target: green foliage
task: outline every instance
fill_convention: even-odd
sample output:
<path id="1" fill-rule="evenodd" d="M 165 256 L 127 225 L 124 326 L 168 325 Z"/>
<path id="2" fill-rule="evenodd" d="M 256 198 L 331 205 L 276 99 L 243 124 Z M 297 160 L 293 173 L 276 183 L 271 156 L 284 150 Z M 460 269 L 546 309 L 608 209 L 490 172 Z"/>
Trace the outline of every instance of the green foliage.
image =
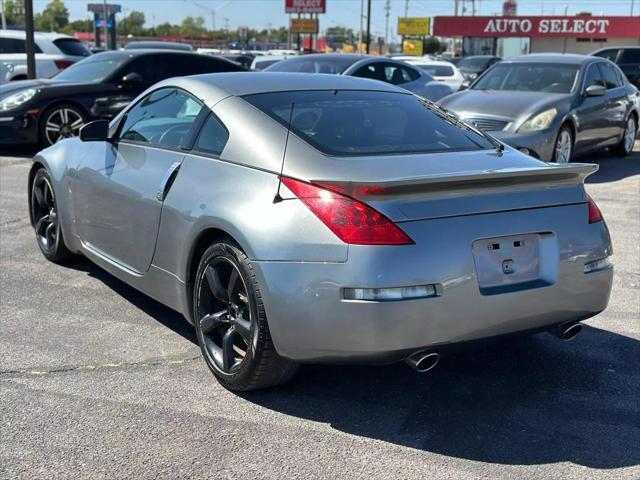
<path id="1" fill-rule="evenodd" d="M 24 11 L 23 2 L 19 0 L 5 0 L 4 4 L 4 8 L 7 25 L 24 25 Z"/>
<path id="2" fill-rule="evenodd" d="M 69 22 L 69 13 L 62 0 L 51 0 L 45 7 L 43 11 L 34 16 L 34 22 L 37 30 L 44 31 L 63 31 Z"/>
<path id="3" fill-rule="evenodd" d="M 205 26 L 205 19 L 200 16 L 195 17 L 187 16 L 182 22 L 179 28 L 179 34 L 184 36 L 191 37 L 195 37 L 204 36 L 207 34 L 207 30 Z"/>
<path id="4" fill-rule="evenodd" d="M 446 45 L 440 43 L 438 39 L 434 37 L 426 37 L 424 44 L 424 54 L 429 54 L 440 53 L 446 50 Z"/>
<path id="5" fill-rule="evenodd" d="M 139 11 L 134 10 L 125 17 L 120 21 L 119 21 L 117 26 L 120 33 L 126 35 L 143 36 L 147 34 L 147 31 L 144 27 L 145 21 L 145 17 L 144 13 Z"/>

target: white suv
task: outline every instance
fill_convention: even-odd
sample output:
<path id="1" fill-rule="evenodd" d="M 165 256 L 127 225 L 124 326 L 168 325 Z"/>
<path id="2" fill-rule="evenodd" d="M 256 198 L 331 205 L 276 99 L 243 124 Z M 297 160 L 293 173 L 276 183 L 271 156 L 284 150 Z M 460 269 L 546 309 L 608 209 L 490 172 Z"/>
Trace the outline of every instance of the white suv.
<path id="1" fill-rule="evenodd" d="M 46 33 L 36 32 L 34 37 L 36 54 L 36 78 L 50 78 L 67 67 L 91 54 L 84 44 L 72 37 L 56 33 Z M 0 30 L 0 85 L 13 80 L 23 80 L 27 78 L 27 72 L 25 46 L 25 40 L 26 36 L 24 31 Z"/>

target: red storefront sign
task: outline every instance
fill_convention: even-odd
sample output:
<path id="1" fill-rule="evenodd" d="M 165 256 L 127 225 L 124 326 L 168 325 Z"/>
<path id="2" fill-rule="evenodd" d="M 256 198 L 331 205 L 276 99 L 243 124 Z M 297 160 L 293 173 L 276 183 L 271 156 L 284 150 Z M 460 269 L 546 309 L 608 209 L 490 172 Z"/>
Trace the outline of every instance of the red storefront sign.
<path id="1" fill-rule="evenodd" d="M 561 38 L 640 38 L 640 17 L 604 16 L 537 16 L 493 17 L 485 16 L 479 17 L 439 16 L 434 18 L 433 35 L 440 36 L 493 37 L 538 37 Z"/>
<path id="2" fill-rule="evenodd" d="M 326 13 L 326 0 L 285 0 L 285 13 Z"/>

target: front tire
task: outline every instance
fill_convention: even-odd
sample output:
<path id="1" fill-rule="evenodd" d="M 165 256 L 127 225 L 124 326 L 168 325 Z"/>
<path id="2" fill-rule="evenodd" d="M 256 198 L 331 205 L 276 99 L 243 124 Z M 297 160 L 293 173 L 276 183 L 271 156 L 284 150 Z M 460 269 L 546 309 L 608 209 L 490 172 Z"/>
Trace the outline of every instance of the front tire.
<path id="1" fill-rule="evenodd" d="M 567 125 L 563 125 L 558 133 L 554 147 L 552 161 L 556 163 L 570 163 L 573 155 L 573 136 L 572 129 Z"/>
<path id="2" fill-rule="evenodd" d="M 199 263 L 194 289 L 194 321 L 201 350 L 207 365 L 220 383 L 226 388 L 233 391 L 246 391 L 278 385 L 290 379 L 297 370 L 297 364 L 278 355 L 272 342 L 260 292 L 250 260 L 231 240 L 212 244 L 204 253 Z"/>
<path id="3" fill-rule="evenodd" d="M 43 255 L 49 260 L 56 263 L 61 263 L 70 259 L 73 255 L 68 249 L 65 244 L 62 231 L 58 209 L 50 175 L 45 168 L 41 168 L 35 173 L 31 188 L 30 217 L 36 236 L 38 246 Z"/>
<path id="4" fill-rule="evenodd" d="M 80 128 L 86 123 L 87 119 L 85 114 L 78 108 L 69 104 L 58 104 L 46 110 L 41 117 L 38 130 L 41 147 L 47 147 L 63 139 L 78 136 Z"/>
<path id="5" fill-rule="evenodd" d="M 618 144 L 611 148 L 611 152 L 620 157 L 624 157 L 630 154 L 633 150 L 638 129 L 638 126 L 634 115 L 630 115 L 625 125 L 625 129 L 621 140 Z"/>

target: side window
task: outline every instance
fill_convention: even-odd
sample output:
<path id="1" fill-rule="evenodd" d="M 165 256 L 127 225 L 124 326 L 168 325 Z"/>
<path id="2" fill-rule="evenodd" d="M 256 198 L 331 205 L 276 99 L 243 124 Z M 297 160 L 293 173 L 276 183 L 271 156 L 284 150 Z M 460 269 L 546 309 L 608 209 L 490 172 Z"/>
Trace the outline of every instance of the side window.
<path id="1" fill-rule="evenodd" d="M 608 49 L 595 54 L 600 57 L 605 58 L 613 62 L 615 62 L 618 55 L 619 49 Z"/>
<path id="2" fill-rule="evenodd" d="M 599 63 L 598 65 L 604 78 L 607 89 L 613 89 L 622 86 L 614 68 L 611 65 L 603 63 Z"/>
<path id="3" fill-rule="evenodd" d="M 217 155 L 221 154 L 229 138 L 229 133 L 225 127 L 214 114 L 210 114 L 204 124 L 199 134 L 194 147 L 195 151 L 203 152 Z"/>
<path id="4" fill-rule="evenodd" d="M 155 56 L 143 56 L 132 61 L 124 67 L 121 77 L 131 73 L 138 73 L 142 78 L 142 83 L 145 85 L 151 85 L 175 75 L 170 73 L 170 62 L 165 58 L 159 55 Z"/>
<path id="5" fill-rule="evenodd" d="M 197 116 L 202 108 L 200 101 L 183 91 L 175 88 L 162 88 L 149 94 L 128 111 L 126 118 L 120 133 L 120 139 L 127 140 L 172 148 L 180 148 L 189 139 L 189 134 Z"/>
<path id="6" fill-rule="evenodd" d="M 370 63 L 358 69 L 353 75 L 357 77 L 372 79 L 382 81 L 386 81 L 385 74 L 382 67 L 381 63 Z"/>
<path id="7" fill-rule="evenodd" d="M 623 50 L 622 56 L 619 63 L 622 64 L 640 64 L 640 48 L 628 48 Z"/>
<path id="8" fill-rule="evenodd" d="M 385 81 L 394 85 L 398 85 L 410 82 L 419 79 L 419 74 L 415 71 L 409 68 L 406 68 L 400 65 L 388 63 L 384 65 Z"/>
<path id="9" fill-rule="evenodd" d="M 585 89 L 593 85 L 597 85 L 606 86 L 599 69 L 594 63 L 588 67 L 585 78 Z"/>

